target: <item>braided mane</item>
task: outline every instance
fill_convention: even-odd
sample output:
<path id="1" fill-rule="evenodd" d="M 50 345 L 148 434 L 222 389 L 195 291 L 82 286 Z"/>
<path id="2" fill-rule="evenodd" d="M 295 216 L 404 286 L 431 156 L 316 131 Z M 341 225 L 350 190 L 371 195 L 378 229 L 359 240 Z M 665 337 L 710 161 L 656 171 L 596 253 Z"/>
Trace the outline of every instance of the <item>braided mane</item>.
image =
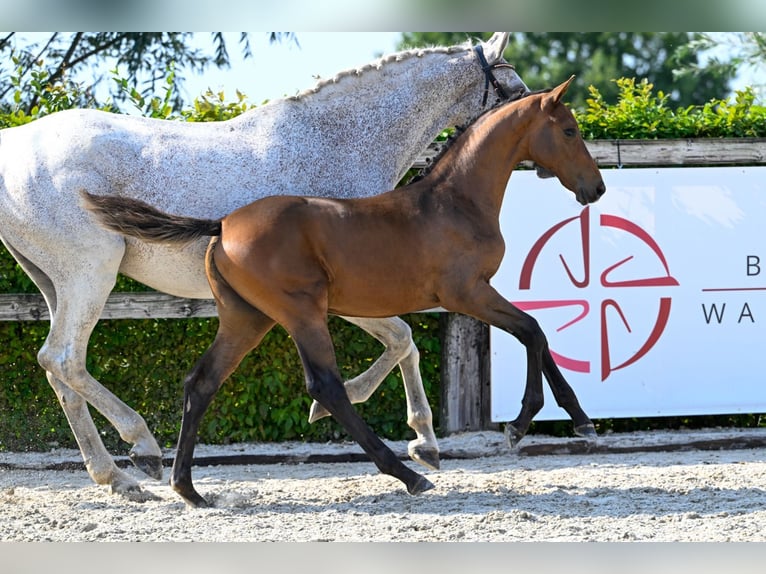
<path id="1" fill-rule="evenodd" d="M 431 47 L 411 49 L 398 52 L 389 55 L 383 56 L 377 60 L 356 68 L 352 68 L 339 72 L 331 78 L 319 79 L 315 86 L 305 90 L 293 96 L 290 96 L 286 99 L 297 100 L 315 94 L 328 86 L 336 85 L 346 77 L 360 76 L 369 71 L 374 70 L 379 70 L 385 66 L 394 63 L 403 62 L 413 58 L 426 56 L 432 54 L 444 54 L 448 55 L 464 51 L 471 47 L 471 41 L 469 40 L 463 44 L 446 47 Z"/>

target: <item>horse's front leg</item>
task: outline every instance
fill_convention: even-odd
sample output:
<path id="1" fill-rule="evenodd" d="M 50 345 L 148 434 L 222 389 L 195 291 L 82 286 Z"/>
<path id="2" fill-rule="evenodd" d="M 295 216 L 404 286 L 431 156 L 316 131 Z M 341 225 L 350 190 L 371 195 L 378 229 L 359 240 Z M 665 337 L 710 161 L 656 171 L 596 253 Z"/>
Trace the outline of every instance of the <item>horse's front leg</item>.
<path id="1" fill-rule="evenodd" d="M 534 416 L 542 409 L 544 401 L 542 382 L 543 369 L 547 367 L 545 357 L 550 355 L 545 335 L 535 319 L 512 304 L 495 291 L 487 282 L 480 281 L 470 288 L 452 293 L 448 300 L 443 301 L 443 306 L 449 310 L 467 314 L 496 327 L 500 328 L 514 336 L 526 348 L 527 362 L 526 380 L 521 409 L 517 418 L 506 424 L 506 436 L 512 448 L 526 434 Z"/>
<path id="2" fill-rule="evenodd" d="M 307 320 L 307 314 L 298 312 L 300 319 L 295 321 L 295 326 L 286 321 L 282 323 L 295 342 L 304 367 L 307 389 L 311 397 L 327 409 L 330 413 L 357 442 L 376 465 L 381 472 L 396 477 L 405 484 L 410 494 L 418 494 L 434 487 L 428 479 L 405 466 L 361 418 L 352 405 L 345 390 L 336 364 L 331 338 L 323 317 L 319 316 L 313 321 Z"/>
<path id="3" fill-rule="evenodd" d="M 574 431 L 577 435 L 594 442 L 597 436 L 594 424 L 582 408 L 573 390 L 560 371 L 553 358 L 546 343 L 543 355 L 543 372 L 556 400 L 557 404 L 569 414 L 574 424 Z"/>
<path id="4" fill-rule="evenodd" d="M 395 366 L 400 365 L 407 403 L 407 423 L 415 432 L 417 437 L 408 443 L 408 453 L 411 459 L 431 469 L 439 469 L 439 449 L 433 426 L 433 415 L 424 388 L 419 366 L 419 353 L 414 343 L 409 325 L 401 319 L 396 317 L 381 319 L 342 317 L 347 321 L 363 329 L 385 345 L 385 351 L 365 372 L 344 383 L 348 397 L 353 404 L 364 402 L 369 398 Z M 309 421 L 314 422 L 330 413 L 315 400 L 311 407 Z"/>

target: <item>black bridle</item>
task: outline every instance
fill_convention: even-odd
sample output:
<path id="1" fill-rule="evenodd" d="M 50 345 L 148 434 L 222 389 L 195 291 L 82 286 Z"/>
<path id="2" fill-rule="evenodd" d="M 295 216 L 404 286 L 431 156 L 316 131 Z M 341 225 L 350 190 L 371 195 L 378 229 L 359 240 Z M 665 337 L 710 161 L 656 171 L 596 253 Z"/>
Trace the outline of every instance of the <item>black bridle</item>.
<path id="1" fill-rule="evenodd" d="M 485 75 L 485 84 L 482 102 L 482 107 L 486 106 L 489 90 L 489 84 L 491 83 L 499 99 L 504 100 L 509 100 L 510 98 L 506 91 L 494 75 L 493 70 L 500 68 L 506 68 L 515 69 L 510 63 L 501 63 L 489 64 L 484 55 L 482 45 L 478 44 L 474 48 Z"/>

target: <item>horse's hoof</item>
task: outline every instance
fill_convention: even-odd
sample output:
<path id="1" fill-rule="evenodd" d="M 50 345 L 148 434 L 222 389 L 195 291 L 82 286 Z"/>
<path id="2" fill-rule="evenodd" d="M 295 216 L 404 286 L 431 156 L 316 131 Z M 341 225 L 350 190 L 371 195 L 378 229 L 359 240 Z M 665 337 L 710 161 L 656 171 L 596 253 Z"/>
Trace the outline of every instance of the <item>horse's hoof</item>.
<path id="1" fill-rule="evenodd" d="M 432 470 L 438 470 L 440 467 L 440 461 L 438 449 L 426 447 L 420 445 L 408 448 L 408 454 L 412 460 Z"/>
<path id="2" fill-rule="evenodd" d="M 592 423 L 588 423 L 574 427 L 574 431 L 577 435 L 586 439 L 590 443 L 595 443 L 597 439 L 597 433 L 595 427 Z"/>
<path id="3" fill-rule="evenodd" d="M 134 465 L 140 470 L 152 478 L 157 480 L 161 480 L 163 475 L 163 469 L 162 458 L 158 456 L 138 455 L 130 451 L 129 456 Z"/>
<path id="4" fill-rule="evenodd" d="M 113 485 L 111 487 L 111 491 L 113 494 L 117 494 L 132 502 L 139 502 L 158 501 L 162 499 L 153 493 L 143 490 L 137 485 Z"/>
<path id="5" fill-rule="evenodd" d="M 434 485 L 428 479 L 421 475 L 419 475 L 417 480 L 412 484 L 407 486 L 409 494 L 413 495 L 417 495 L 434 488 Z"/>
<path id="6" fill-rule="evenodd" d="M 198 493 L 190 482 L 186 483 L 174 483 L 171 478 L 170 484 L 171 488 L 183 499 L 187 506 L 194 508 L 207 508 L 212 506 L 209 502 Z"/>
<path id="7" fill-rule="evenodd" d="M 314 400 L 311 406 L 308 420 L 310 424 L 315 422 L 320 419 L 330 415 L 329 411 L 326 410 L 321 404 Z"/>
<path id="8" fill-rule="evenodd" d="M 521 432 L 511 423 L 507 423 L 505 426 L 505 435 L 506 441 L 510 449 L 515 449 L 518 445 L 525 435 L 526 434 Z"/>
<path id="9" fill-rule="evenodd" d="M 189 507 L 198 509 L 205 508 L 209 508 L 213 505 L 204 498 L 195 492 L 193 496 L 182 496 L 185 502 Z"/>

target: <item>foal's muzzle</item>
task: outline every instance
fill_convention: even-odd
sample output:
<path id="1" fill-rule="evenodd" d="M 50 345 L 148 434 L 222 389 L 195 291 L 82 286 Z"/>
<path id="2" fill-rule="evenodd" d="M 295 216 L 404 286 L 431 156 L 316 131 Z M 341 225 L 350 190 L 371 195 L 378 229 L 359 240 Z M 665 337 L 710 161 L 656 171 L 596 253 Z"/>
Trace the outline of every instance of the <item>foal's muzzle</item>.
<path id="1" fill-rule="evenodd" d="M 575 194 L 577 201 L 583 206 L 597 201 L 603 196 L 606 191 L 606 187 L 602 179 L 594 186 L 579 186 Z"/>

